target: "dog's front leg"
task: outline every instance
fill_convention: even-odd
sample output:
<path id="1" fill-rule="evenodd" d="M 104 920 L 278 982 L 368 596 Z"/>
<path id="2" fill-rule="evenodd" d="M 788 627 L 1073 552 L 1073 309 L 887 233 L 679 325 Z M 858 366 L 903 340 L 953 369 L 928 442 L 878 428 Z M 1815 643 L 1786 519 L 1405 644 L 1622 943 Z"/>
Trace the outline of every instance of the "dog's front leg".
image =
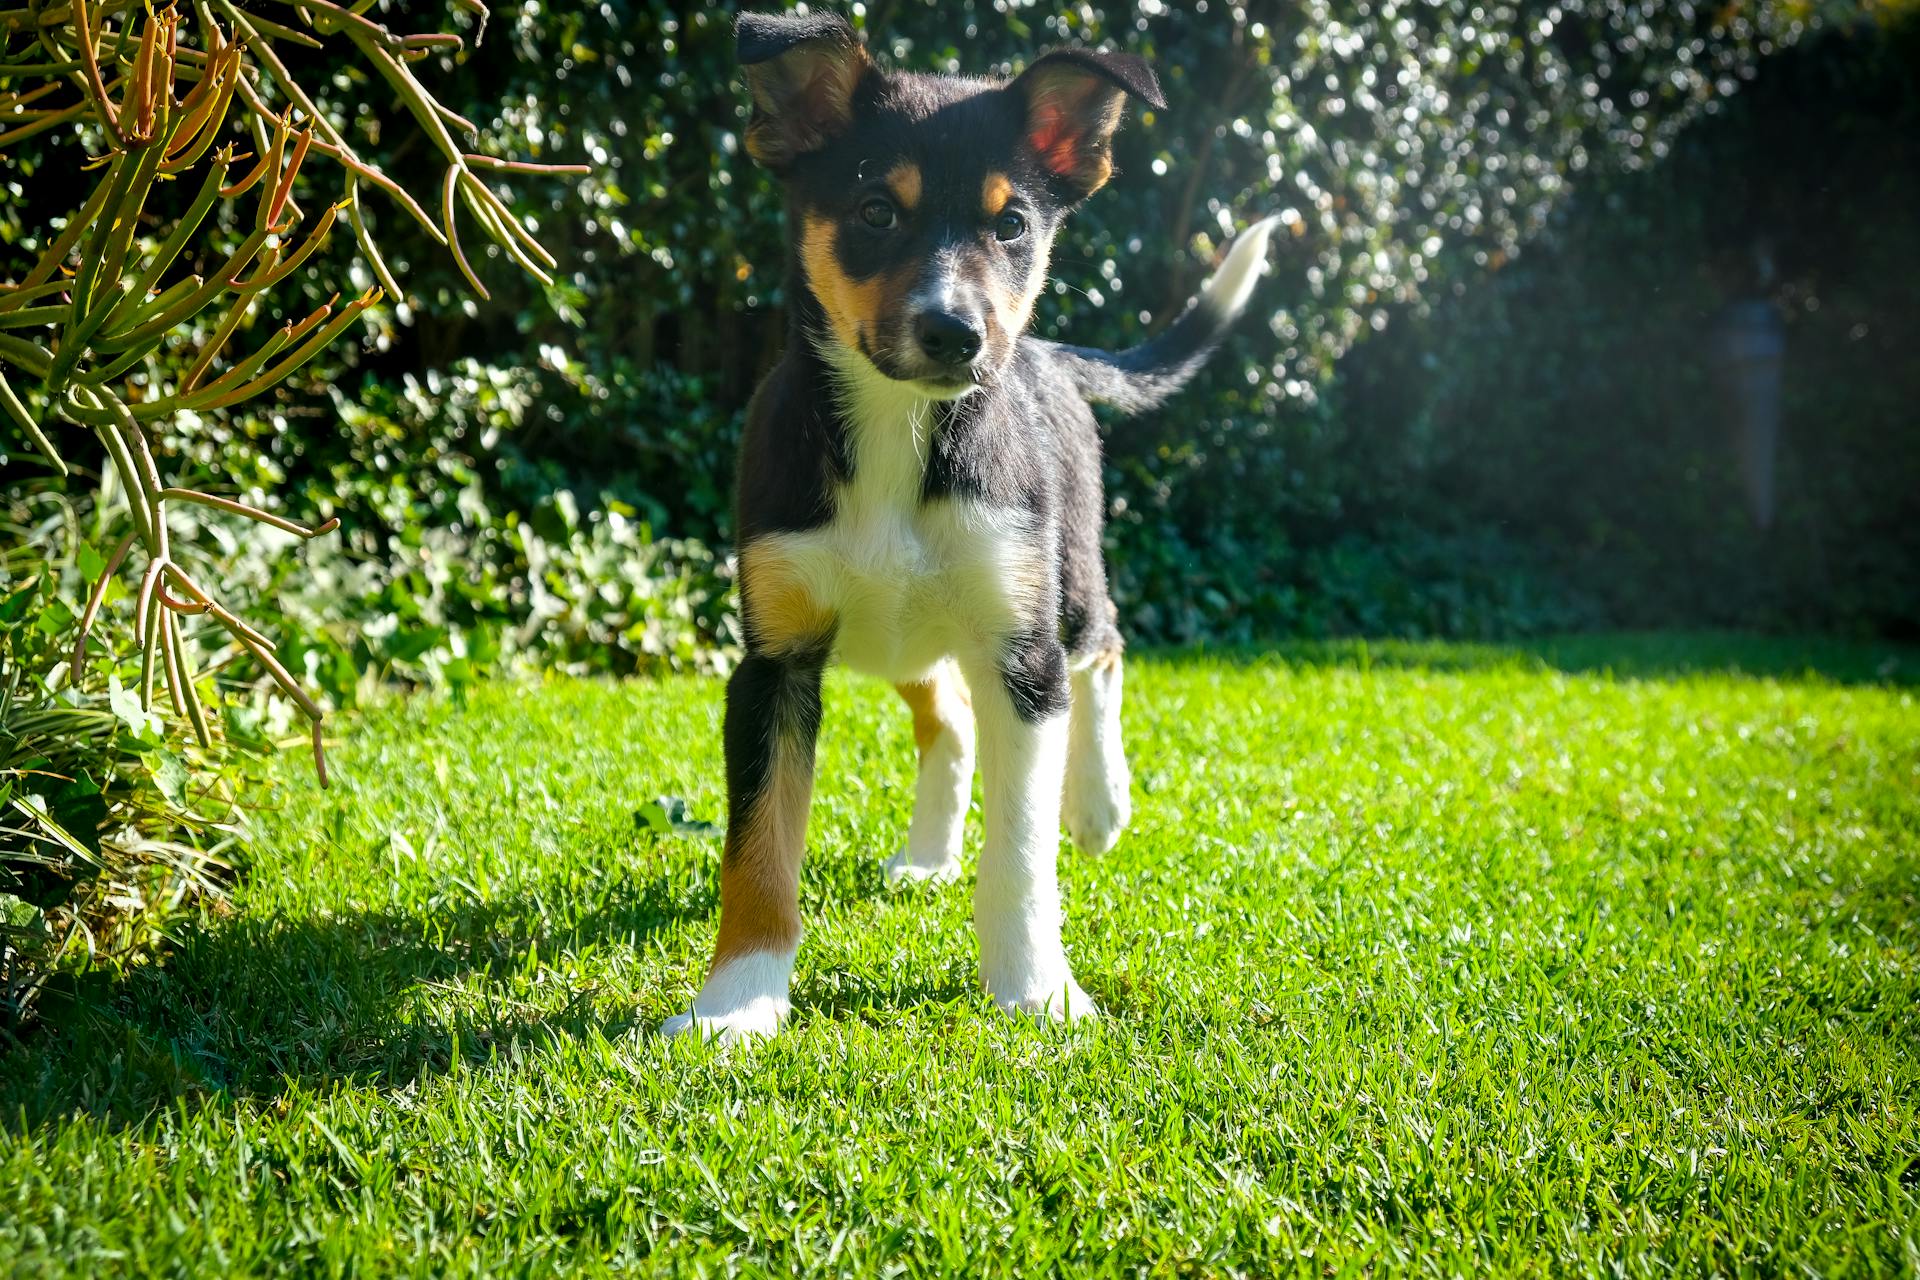
<path id="1" fill-rule="evenodd" d="M 1073 979 L 1061 937 L 1062 908 L 1057 875 L 1061 798 L 1068 738 L 1068 683 L 1064 650 L 1050 633 L 1013 640 L 993 660 L 962 664 L 973 695 L 979 737 L 985 830 L 974 900 L 983 985 L 1003 1011 L 1024 1012 L 1052 1020 L 1076 1020 L 1098 1014 L 1092 1002 Z"/>
<path id="2" fill-rule="evenodd" d="M 670 1036 L 695 1028 L 726 1041 L 774 1034 L 788 1012 L 790 975 L 801 931 L 798 907 L 798 879 L 812 788 L 816 737 L 820 716 L 823 655 L 748 655 L 728 684 L 724 737 L 729 799 L 729 817 L 721 874 L 721 918 L 711 967 L 689 1013 L 669 1018 L 660 1030 Z"/>

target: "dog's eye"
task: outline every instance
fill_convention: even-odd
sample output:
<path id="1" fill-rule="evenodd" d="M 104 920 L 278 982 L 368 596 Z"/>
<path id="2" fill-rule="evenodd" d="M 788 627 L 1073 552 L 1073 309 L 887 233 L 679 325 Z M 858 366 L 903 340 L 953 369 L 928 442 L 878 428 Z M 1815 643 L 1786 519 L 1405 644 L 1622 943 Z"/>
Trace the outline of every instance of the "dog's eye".
<path id="1" fill-rule="evenodd" d="M 868 226 L 878 229 L 890 228 L 895 224 L 896 214 L 892 204 L 882 199 L 875 198 L 864 203 L 860 209 L 860 217 Z"/>
<path id="2" fill-rule="evenodd" d="M 996 224 L 996 234 L 998 239 L 1003 242 L 1017 240 L 1023 235 L 1026 229 L 1025 219 L 1018 213 L 1009 211 L 1001 215 Z"/>

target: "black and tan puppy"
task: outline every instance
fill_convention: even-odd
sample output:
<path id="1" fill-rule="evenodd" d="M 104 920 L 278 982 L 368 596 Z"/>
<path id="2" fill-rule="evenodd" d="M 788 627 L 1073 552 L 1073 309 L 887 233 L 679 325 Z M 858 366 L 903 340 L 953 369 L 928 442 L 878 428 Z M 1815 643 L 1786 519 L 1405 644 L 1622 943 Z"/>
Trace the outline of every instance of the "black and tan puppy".
<path id="1" fill-rule="evenodd" d="M 893 681 L 912 709 L 921 773 L 906 848 L 887 864 L 892 876 L 937 879 L 957 875 L 978 727 L 986 824 L 973 901 L 983 984 L 1000 1007 L 1060 1020 L 1094 1016 L 1063 949 L 1056 858 L 1062 816 L 1079 847 L 1104 852 L 1129 820 L 1128 774 L 1120 743 L 1121 641 L 1102 563 L 1100 445 L 1089 399 L 1139 410 L 1181 387 L 1246 301 L 1265 255 L 1270 222 L 1244 233 L 1191 310 L 1156 341 L 1118 356 L 1058 345 L 1025 335 L 1060 221 L 1111 176 L 1110 142 L 1128 95 L 1164 106 L 1153 71 L 1130 55 L 1064 48 L 1044 55 L 1011 82 L 888 72 L 876 65 L 840 18 L 742 15 L 737 44 L 753 99 L 746 149 L 784 181 L 788 202 L 791 335 L 785 356 L 753 398 L 740 459 L 736 525 L 747 654 L 729 684 L 724 732 L 729 804 L 718 937 L 710 970 L 689 1012 L 666 1022 L 667 1035 L 696 1027 L 724 1038 L 774 1033 L 787 1012 L 790 974 L 801 929 L 796 892 L 811 794 L 823 668 L 834 660 Z"/>

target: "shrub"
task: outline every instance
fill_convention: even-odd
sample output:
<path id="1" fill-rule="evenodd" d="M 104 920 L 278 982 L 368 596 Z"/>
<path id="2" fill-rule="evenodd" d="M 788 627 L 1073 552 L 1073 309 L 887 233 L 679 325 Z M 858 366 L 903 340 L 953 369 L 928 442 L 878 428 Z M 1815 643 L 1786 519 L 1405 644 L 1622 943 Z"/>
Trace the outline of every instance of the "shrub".
<path id="1" fill-rule="evenodd" d="M 138 953 L 182 909 L 213 890 L 225 870 L 238 819 L 233 771 L 215 773 L 196 750 L 171 741 L 158 717 L 142 708 L 134 687 L 138 663 L 115 663 L 102 691 L 88 695 L 69 688 L 55 694 L 70 657 L 70 633 L 84 593 L 83 559 L 98 558 L 78 532 L 78 512 L 56 492 L 17 491 L 0 508 L 0 1034 L 19 1024 L 57 960 L 112 963 Z M 227 710 L 246 731 L 246 710 L 237 704 Z"/>
<path id="2" fill-rule="evenodd" d="M 8 627 L 8 801 L 26 823 L 0 852 L 6 915 L 72 903 L 80 921 L 103 899 L 76 894 L 81 881 L 128 884 L 142 849 L 158 848 L 141 819 L 199 818 L 184 799 L 190 771 L 164 748 L 154 692 L 161 683 L 201 753 L 215 753 L 227 701 L 207 671 L 239 655 L 258 668 L 309 717 L 315 761 L 324 784 L 320 708 L 269 637 L 223 603 L 218 565 L 181 539 L 205 509 L 304 539 L 331 531 L 335 522 L 305 526 L 257 505 L 167 479 L 152 445 L 156 431 L 189 448 L 206 418 L 271 395 L 398 287 L 369 232 L 361 185 L 380 191 L 445 248 L 473 293 L 488 294 L 461 247 L 460 214 L 531 275 L 544 280 L 554 261 L 489 180 L 505 173 L 554 172 L 553 166 L 501 160 L 455 141 L 475 128 L 425 90 L 410 64 L 464 45 L 456 34 L 399 35 L 355 7 L 299 0 L 273 16 L 223 0 L 157 9 L 73 1 L 57 10 L 26 8 L 0 12 L 0 62 L 8 73 L 0 104 L 0 147 L 32 181 L 17 226 L 28 234 L 23 268 L 0 296 L 0 416 L 60 477 L 69 475 L 68 456 L 90 436 L 107 456 L 102 486 L 77 517 L 94 535 L 74 552 L 92 583 L 85 602 L 70 608 L 54 593 L 53 549 L 29 539 L 7 568 L 13 609 L 41 611 Z M 379 162 L 366 159 L 288 64 L 331 45 L 352 50 L 352 66 L 331 83 L 384 86 L 444 163 L 436 218 Z M 130 690 L 112 685 L 105 716 L 82 695 L 51 702 L 62 680 L 27 640 L 55 630 L 74 647 L 67 683 L 81 687 L 89 636 L 131 553 L 140 569 L 130 636 L 141 660 Z M 245 331 L 278 293 L 296 293 L 344 213 L 375 283 L 344 304 L 333 293 L 251 344 Z M 342 197 L 309 216 L 299 178 L 309 156 L 325 156 L 343 179 Z M 109 841 L 104 826 L 132 821 L 134 837 Z M 57 180 L 93 170 L 90 190 Z M 485 22 L 479 0 L 462 0 L 459 8 Z M 148 784 L 158 787 L 170 806 L 147 804 Z M 9 967 L 25 953 L 9 942 Z M 8 987 L 30 992 L 31 976 Z"/>
<path id="3" fill-rule="evenodd" d="M 269 547 L 231 557 L 226 570 L 241 596 L 273 600 L 288 620 L 288 660 L 338 704 L 353 702 L 360 682 L 396 679 L 459 687 L 484 674 L 519 664 L 604 673 L 724 669 L 734 642 L 728 561 L 703 539 L 658 537 L 661 508 L 637 509 L 614 495 L 654 488 L 612 460 L 593 488 L 538 457 L 544 433 L 591 422 L 584 414 L 554 422 L 530 416 L 534 405 L 568 398 L 585 406 L 623 397 L 679 399 L 685 388 L 656 388 L 643 377 L 619 390 L 602 387 L 576 369 L 494 369 L 465 361 L 446 371 L 330 392 L 339 427 L 323 445 L 274 436 L 263 423 L 237 447 L 267 469 L 261 483 L 288 495 L 308 519 L 340 518 L 345 536 L 336 546 L 315 544 L 297 575 Z M 657 467 L 659 459 L 642 454 L 635 465 Z"/>

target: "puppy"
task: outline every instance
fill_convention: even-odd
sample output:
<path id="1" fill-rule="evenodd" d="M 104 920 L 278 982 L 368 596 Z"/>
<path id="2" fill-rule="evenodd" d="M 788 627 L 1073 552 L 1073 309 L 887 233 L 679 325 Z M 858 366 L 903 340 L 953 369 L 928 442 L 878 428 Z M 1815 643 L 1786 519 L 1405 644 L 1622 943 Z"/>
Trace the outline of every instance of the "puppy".
<path id="1" fill-rule="evenodd" d="M 1140 411 L 1184 385 L 1246 302 L 1265 257 L 1271 219 L 1243 234 L 1187 314 L 1151 343 L 1118 355 L 1054 344 L 1025 334 L 1047 274 L 1050 243 L 1066 215 L 1110 178 L 1112 140 L 1128 96 L 1165 106 L 1154 72 L 1134 56 L 1071 48 L 1046 53 L 1012 81 L 896 73 L 878 67 L 838 16 L 740 16 L 737 46 L 753 101 L 745 149 L 785 184 L 791 333 L 784 356 L 752 399 L 739 462 L 736 521 L 746 655 L 728 683 L 724 735 L 729 805 L 715 954 L 690 1011 L 664 1023 L 668 1036 L 694 1028 L 725 1039 L 772 1034 L 785 1018 L 800 926 L 796 892 L 810 802 L 823 670 L 833 660 L 892 681 L 912 711 L 920 771 L 906 848 L 886 864 L 896 880 L 956 877 L 979 737 L 985 826 L 973 902 L 982 984 L 1000 1008 L 1060 1021 L 1096 1016 L 1062 945 L 1056 858 L 1062 818 L 1079 848 L 1106 851 L 1129 820 L 1129 775 L 1120 740 L 1121 640 L 1102 562 L 1100 443 L 1089 400 Z"/>

